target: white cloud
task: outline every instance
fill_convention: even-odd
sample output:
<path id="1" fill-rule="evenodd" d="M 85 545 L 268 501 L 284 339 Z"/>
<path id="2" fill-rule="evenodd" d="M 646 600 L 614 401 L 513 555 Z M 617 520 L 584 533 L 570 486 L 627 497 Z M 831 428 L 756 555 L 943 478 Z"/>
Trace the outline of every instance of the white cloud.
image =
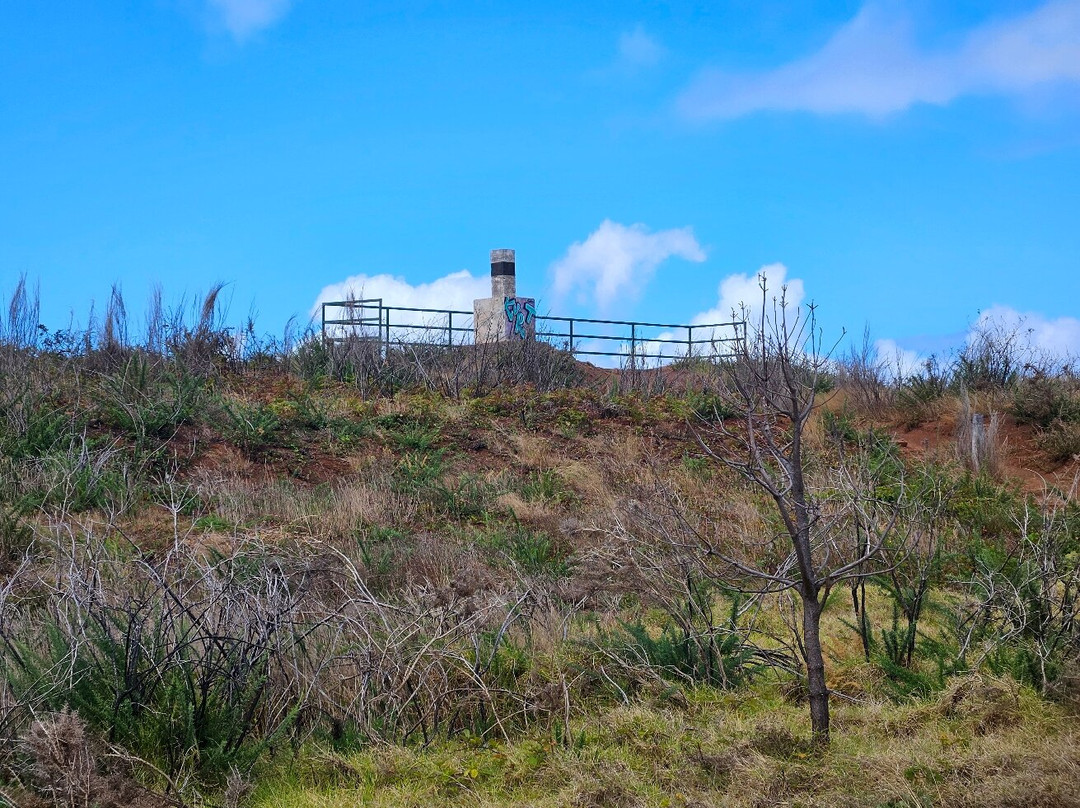
<path id="1" fill-rule="evenodd" d="M 207 0 L 207 5 L 215 23 L 223 26 L 236 41 L 243 41 L 254 33 L 275 23 L 288 12 L 292 4 L 292 0 Z"/>
<path id="2" fill-rule="evenodd" d="M 905 379 L 923 369 L 927 358 L 912 350 L 903 348 L 893 339 L 877 339 L 874 344 L 877 363 L 888 377 L 894 380 L 899 379 Z"/>
<path id="3" fill-rule="evenodd" d="M 1030 362 L 1035 366 L 1060 365 L 1075 362 L 1080 356 L 1080 319 L 1067 316 L 1051 319 L 1034 312 L 1021 312 L 1006 305 L 995 305 L 983 311 L 968 330 L 965 341 L 968 346 L 975 345 L 980 338 L 988 338 L 999 347 L 1010 346 L 1015 360 L 1021 363 Z M 905 378 L 923 370 L 928 356 L 917 351 L 903 348 L 893 339 L 878 339 L 874 345 L 878 364 L 892 378 Z"/>
<path id="4" fill-rule="evenodd" d="M 1080 0 L 1051 0 L 1026 15 L 985 23 L 969 31 L 953 49 L 921 50 L 915 41 L 909 17 L 878 2 L 868 3 L 815 54 L 768 71 L 741 74 L 712 70 L 703 71 L 678 98 L 681 113 L 695 119 L 732 118 L 761 110 L 806 111 L 821 113 L 857 113 L 876 117 L 898 112 L 920 103 L 943 105 L 966 94 L 1019 94 L 1046 83 L 1080 81 Z"/>
<path id="5" fill-rule="evenodd" d="M 651 67 L 657 64 L 663 57 L 666 49 L 656 40 L 645 32 L 642 26 L 638 25 L 634 30 L 624 32 L 620 35 L 618 43 L 618 61 L 620 66 L 630 69 L 637 69 Z"/>
<path id="6" fill-rule="evenodd" d="M 376 298 L 381 298 L 384 306 L 447 310 L 472 311 L 474 299 L 491 296 L 490 277 L 475 277 L 467 270 L 460 270 L 428 283 L 410 284 L 404 278 L 388 274 L 368 275 L 360 274 L 323 288 L 310 311 L 312 317 L 318 319 L 322 303 Z M 416 325 L 429 325 L 430 315 L 402 312 L 392 312 L 392 324 L 397 326 Z M 471 321 L 454 321 L 455 327 L 469 325 Z M 331 308 L 327 315 L 333 320 L 337 312 Z"/>
<path id="7" fill-rule="evenodd" d="M 782 294 L 788 322 L 793 325 L 798 317 L 805 316 L 799 311 L 805 296 L 802 279 L 787 279 L 787 267 L 780 262 L 762 266 L 754 275 L 740 273 L 728 276 L 718 285 L 716 305 L 691 317 L 687 325 L 696 326 L 689 335 L 686 330 L 660 332 L 654 337 L 648 337 L 639 350 L 644 356 L 685 355 L 685 340 L 692 337 L 696 351 L 706 350 L 708 346 L 700 343 L 731 339 L 736 333 L 730 325 L 746 316 L 751 331 L 761 314 L 763 298 L 760 279 L 764 277 L 766 285 L 765 305 L 769 316 L 774 315 L 773 304 L 780 306 Z M 697 326 L 716 326 L 708 329 Z"/>
<path id="8" fill-rule="evenodd" d="M 786 285 L 784 300 L 789 318 L 796 315 L 805 297 L 804 283 L 801 279 L 787 277 L 787 267 L 780 262 L 763 266 L 754 274 L 733 274 L 723 279 L 719 285 L 717 295 L 717 305 L 696 315 L 690 321 L 690 325 L 725 323 L 742 318 L 744 311 L 751 326 L 761 315 L 763 298 L 759 278 L 764 276 L 767 288 L 765 303 L 767 312 L 771 317 L 774 300 L 779 306 L 782 291 Z"/>
<path id="9" fill-rule="evenodd" d="M 564 255 L 551 266 L 555 296 L 562 297 L 575 289 L 581 302 L 592 300 L 602 310 L 608 310 L 621 297 L 636 297 L 651 278 L 660 264 L 673 256 L 696 262 L 703 262 L 707 256 L 689 227 L 672 229 L 652 233 L 643 224 L 625 225 L 606 220 L 583 242 L 573 243 Z"/>
<path id="10" fill-rule="evenodd" d="M 1024 361 L 1037 361 L 1043 359 L 1066 361 L 1080 357 L 1080 319 L 1066 316 L 1050 319 L 1036 312 L 1020 312 L 1008 306 L 995 305 L 981 313 L 968 335 L 969 344 L 985 332 L 1003 339 L 1015 334 L 1017 347 Z"/>

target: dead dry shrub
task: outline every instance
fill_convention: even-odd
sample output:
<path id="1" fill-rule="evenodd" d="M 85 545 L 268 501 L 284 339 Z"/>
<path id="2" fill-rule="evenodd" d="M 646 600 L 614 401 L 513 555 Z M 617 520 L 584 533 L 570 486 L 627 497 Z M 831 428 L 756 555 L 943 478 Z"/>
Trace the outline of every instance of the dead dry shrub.
<path id="1" fill-rule="evenodd" d="M 33 723 L 23 740 L 31 759 L 30 775 L 36 790 L 59 806 L 87 806 L 93 803 L 98 779 L 94 762 L 85 733 L 85 725 L 75 712 L 66 709 L 54 714 L 48 714 Z"/>
<path id="2" fill-rule="evenodd" d="M 901 378 L 900 368 L 889 368 L 889 362 L 894 358 L 880 356 L 871 339 L 869 329 L 865 329 L 861 342 L 852 344 L 845 355 L 841 356 L 837 363 L 838 388 L 843 392 L 846 404 L 862 415 L 877 416 L 891 406 L 895 399 L 896 389 L 891 378 Z"/>
<path id="3" fill-rule="evenodd" d="M 1048 695 L 1063 704 L 1074 713 L 1080 713 L 1080 657 L 1073 657 L 1065 662 L 1057 679 L 1048 690 Z"/>
<path id="4" fill-rule="evenodd" d="M 215 515 L 231 524 L 277 526 L 287 535 L 304 536 L 331 541 L 357 536 L 367 525 L 408 524 L 419 508 L 416 499 L 393 489 L 389 472 L 372 463 L 354 474 L 339 481 L 313 486 L 286 479 L 266 479 L 260 475 L 252 476 L 201 474 L 194 488 L 204 500 L 213 503 Z"/>
<path id="5" fill-rule="evenodd" d="M 235 768 L 230 771 L 226 781 L 226 785 L 222 797 L 223 808 L 239 808 L 244 802 L 253 789 L 253 783 Z"/>
<path id="6" fill-rule="evenodd" d="M 805 757 L 815 752 L 815 745 L 811 740 L 795 736 L 787 727 L 776 723 L 766 722 L 757 726 L 749 741 L 750 748 L 766 756 L 782 760 L 787 760 L 798 756 Z"/>
<path id="7" fill-rule="evenodd" d="M 966 390 L 1002 392 L 1008 389 L 1019 379 L 1025 365 L 1032 358 L 1026 335 L 1021 326 L 992 320 L 978 322 L 970 333 L 967 344 L 957 357 L 954 373 L 955 382 Z"/>
<path id="8" fill-rule="evenodd" d="M 1020 424 L 1032 424 L 1037 427 L 1046 428 L 1058 420 L 1067 421 L 1080 421 L 1080 390 L 1078 390 L 1076 376 L 1070 370 L 1060 373 L 1051 373 L 1036 371 L 1025 377 L 1015 386 L 1009 410 Z"/>
<path id="9" fill-rule="evenodd" d="M 749 752 L 751 747 L 747 742 L 743 741 L 716 753 L 707 753 L 699 750 L 690 757 L 698 768 L 705 785 L 709 788 L 715 790 L 726 790 L 742 770 L 748 766 L 748 762 L 752 759 Z"/>
<path id="10" fill-rule="evenodd" d="M 249 768 L 292 723 L 296 701 L 303 626 L 299 622 L 307 587 L 286 559 L 271 557 L 263 547 L 247 546 L 226 557 L 178 546 L 161 558 L 131 557 L 113 543 L 89 532 L 66 547 L 54 544 L 54 564 L 24 570 L 25 583 L 41 593 L 35 604 L 6 601 L 0 617 L 0 665 L 23 716 L 76 710 L 86 725 L 141 760 L 161 777 L 217 784 L 232 767 Z M 75 765 L 78 745 L 42 758 Z"/>
<path id="11" fill-rule="evenodd" d="M 947 718 L 964 720 L 971 723 L 976 734 L 983 735 L 1014 723 L 1021 718 L 1018 686 L 1013 682 L 977 674 L 956 680 L 939 696 L 937 708 L 941 715 Z"/>
<path id="12" fill-rule="evenodd" d="M 575 784 L 573 796 L 569 804 L 579 808 L 636 808 L 644 803 L 633 791 L 633 775 L 624 765 L 593 766 L 579 775 L 579 782 Z"/>
<path id="13" fill-rule="evenodd" d="M 437 583 L 428 574 L 395 595 L 392 602 L 381 602 L 365 585 L 361 568 L 343 554 L 335 584 L 341 591 L 334 620 L 323 623 L 305 639 L 311 662 L 319 661 L 308 673 L 311 683 L 308 710 L 344 727 L 353 737 L 398 743 L 424 742 L 465 731 L 478 735 L 496 734 L 503 737 L 528 719 L 528 694 L 517 685 L 517 674 L 504 650 L 513 625 L 527 619 L 530 593 L 487 587 L 464 572 L 454 577 L 439 564 Z"/>
<path id="14" fill-rule="evenodd" d="M 1036 438 L 1036 444 L 1041 451 L 1045 452 L 1050 459 L 1056 462 L 1066 462 L 1076 459 L 1080 454 L 1080 422 L 1055 419 L 1045 430 L 1041 430 Z"/>
<path id="15" fill-rule="evenodd" d="M 465 396 L 482 396 L 499 387 L 530 385 L 541 391 L 576 387 L 584 380 L 582 368 L 569 352 L 546 340 L 543 334 L 532 340 L 486 344 L 474 344 L 459 338 L 448 338 L 445 329 L 427 330 L 422 327 L 411 331 L 404 330 L 393 335 L 389 345 L 383 345 L 381 362 L 375 367 L 361 366 L 353 368 L 353 378 L 359 386 L 371 392 L 385 393 L 418 388 L 435 391 L 453 398 Z"/>
<path id="16" fill-rule="evenodd" d="M 69 708 L 55 713 L 45 713 L 33 722 L 21 740 L 21 745 L 29 762 L 27 775 L 34 793 L 23 802 L 24 808 L 50 807 L 59 808 L 149 808 L 153 806 L 178 805 L 174 799 L 152 793 L 121 772 L 102 768 L 98 762 L 102 757 L 123 758 L 123 753 L 103 754 L 103 745 L 92 740 L 82 719 Z"/>
<path id="17" fill-rule="evenodd" d="M 1007 441 L 1000 436 L 1001 422 L 999 413 L 992 410 L 985 414 L 979 412 L 967 390 L 961 392 L 956 431 L 956 449 L 958 459 L 976 474 L 984 473 L 994 479 L 1001 479 L 1004 474 L 1007 454 Z"/>

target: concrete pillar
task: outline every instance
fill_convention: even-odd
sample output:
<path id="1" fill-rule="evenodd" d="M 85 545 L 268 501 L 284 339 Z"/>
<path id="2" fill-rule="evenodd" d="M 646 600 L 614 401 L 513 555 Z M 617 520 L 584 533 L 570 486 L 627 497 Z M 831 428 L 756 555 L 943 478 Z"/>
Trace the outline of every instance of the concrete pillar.
<path id="1" fill-rule="evenodd" d="M 491 280 L 492 298 L 499 299 L 516 296 L 516 266 L 515 251 L 511 249 L 495 249 L 490 251 Z"/>
<path id="2" fill-rule="evenodd" d="M 516 292 L 516 263 L 514 249 L 497 249 L 490 252 L 492 297 L 474 300 L 474 335 L 476 344 L 521 340 L 531 340 L 535 338 L 536 322 L 535 300 L 531 298 L 518 298 Z"/>

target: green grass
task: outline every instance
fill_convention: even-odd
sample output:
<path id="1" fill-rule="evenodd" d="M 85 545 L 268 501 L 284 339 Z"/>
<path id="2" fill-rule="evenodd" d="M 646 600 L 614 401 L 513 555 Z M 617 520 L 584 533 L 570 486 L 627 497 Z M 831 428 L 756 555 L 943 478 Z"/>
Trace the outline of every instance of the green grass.
<path id="1" fill-rule="evenodd" d="M 486 806 L 685 806 L 844 805 L 873 806 L 960 805 L 964 806 L 1071 805 L 1080 768 L 1077 726 L 1059 710 L 1027 691 L 989 679 L 973 679 L 965 688 L 920 705 L 838 704 L 834 710 L 836 729 L 832 746 L 823 752 L 808 741 L 802 707 L 782 701 L 775 686 L 724 694 L 705 688 L 690 692 L 681 708 L 644 703 L 575 715 L 563 733 L 540 727 L 509 743 L 468 738 L 438 743 L 424 749 L 382 745 L 344 756 L 310 748 L 299 758 L 265 773 L 251 801 L 256 808 L 321 808 L 359 806 L 481 805 Z M 1004 708 L 1006 719 L 987 723 L 986 715 Z"/>

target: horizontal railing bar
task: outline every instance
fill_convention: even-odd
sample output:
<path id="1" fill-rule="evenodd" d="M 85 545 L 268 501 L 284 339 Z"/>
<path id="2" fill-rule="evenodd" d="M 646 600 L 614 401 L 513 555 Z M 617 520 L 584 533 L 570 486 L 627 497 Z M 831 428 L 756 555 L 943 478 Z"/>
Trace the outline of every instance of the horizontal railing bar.
<path id="1" fill-rule="evenodd" d="M 662 328 L 694 329 L 724 327 L 742 325 L 742 321 L 736 321 L 717 323 L 689 324 L 677 324 L 655 323 L 636 321 L 621 321 L 542 315 L 536 315 L 536 321 L 552 321 L 601 324 L 653 327 Z"/>
<path id="2" fill-rule="evenodd" d="M 688 357 L 682 354 L 643 355 L 639 354 L 633 355 L 627 353 L 596 351 L 582 351 L 574 350 L 574 356 L 595 356 L 638 361 L 644 363 L 671 360 L 683 360 L 691 358 L 703 358 L 701 357 Z M 445 349 L 449 347 L 461 347 L 459 346 L 449 346 L 423 342 L 402 342 L 396 341 L 391 344 L 390 348 L 429 347 L 435 349 Z M 728 355 L 724 354 L 712 358 L 723 358 Z"/>
<path id="3" fill-rule="evenodd" d="M 646 347 L 652 344 L 670 344 L 684 346 L 690 345 L 697 346 L 710 346 L 717 342 L 735 341 L 735 338 L 712 340 L 703 340 L 669 339 L 642 337 L 633 337 L 626 335 L 612 335 L 578 334 L 576 331 L 573 335 L 575 341 L 593 339 L 598 340 L 627 342 Z M 566 333 L 538 332 L 535 336 L 539 339 L 568 338 L 572 335 Z"/>
<path id="4" fill-rule="evenodd" d="M 441 333 L 448 333 L 448 330 L 445 326 L 443 327 L 433 326 L 429 327 L 421 326 L 413 326 L 395 325 L 391 324 L 390 329 L 392 333 L 399 333 L 403 331 L 407 332 L 412 331 L 437 331 Z M 461 328 L 455 327 L 449 330 L 454 333 L 473 333 L 474 329 L 470 328 Z"/>
<path id="5" fill-rule="evenodd" d="M 646 363 L 661 360 L 683 360 L 691 358 L 703 358 L 701 357 L 689 357 L 684 354 L 634 354 L 613 352 L 593 351 L 580 351 L 575 349 L 572 355 L 579 356 L 600 356 L 618 358 Z M 722 358 L 728 354 L 722 354 L 717 358 Z"/>
<path id="6" fill-rule="evenodd" d="M 650 338 L 640 337 L 632 340 L 629 336 L 617 335 L 582 334 L 574 333 L 575 341 L 588 339 L 639 344 L 646 348 L 650 344 L 708 346 L 721 342 L 733 342 L 734 338 L 711 340 L 693 340 Z M 465 327 L 416 324 L 390 324 L 391 331 L 412 330 L 460 333 L 474 333 L 474 327 Z M 570 333 L 556 333 L 538 332 L 535 337 L 542 340 L 569 339 Z M 328 321 L 328 325 L 377 326 L 378 322 Z"/>
<path id="7" fill-rule="evenodd" d="M 447 310 L 431 309 L 411 307 L 383 306 L 383 310 L 400 311 L 406 311 L 427 313 L 436 314 L 457 314 L 472 316 L 473 311 L 457 310 Z"/>

